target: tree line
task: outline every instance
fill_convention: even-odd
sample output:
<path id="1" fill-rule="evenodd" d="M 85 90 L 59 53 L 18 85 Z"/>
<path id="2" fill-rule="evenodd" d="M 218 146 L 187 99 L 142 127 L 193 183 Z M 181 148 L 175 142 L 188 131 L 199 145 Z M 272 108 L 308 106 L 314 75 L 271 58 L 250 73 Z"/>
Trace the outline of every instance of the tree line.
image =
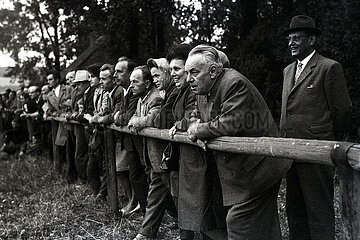
<path id="1" fill-rule="evenodd" d="M 318 50 L 324 55 L 340 62 L 344 69 L 353 103 L 352 120 L 349 124 L 349 139 L 355 139 L 360 125 L 360 95 L 359 91 L 360 81 L 358 74 L 360 70 L 359 55 L 359 21 L 360 0 L 329 0 L 325 1 L 313 0 L 208 0 L 187 1 L 179 0 L 57 0 L 9 0 L 15 7 L 8 9 L 0 9 L 0 49 L 11 53 L 17 64 L 9 74 L 32 81 L 42 81 L 45 71 L 51 69 L 63 70 L 92 43 L 101 36 L 106 39 L 106 47 L 100 50 L 105 52 L 108 61 L 116 62 L 117 57 L 124 55 L 131 57 L 139 63 L 144 62 L 147 58 L 164 56 L 172 44 L 190 40 L 194 44 L 207 43 L 222 49 L 228 55 L 232 67 L 238 70 L 250 79 L 262 93 L 274 115 L 278 120 L 280 109 L 283 68 L 292 61 L 283 32 L 288 26 L 293 15 L 304 14 L 314 17 L 318 28 L 322 30 Z M 39 53 L 25 59 L 19 58 L 18 53 L 22 50 L 33 51 Z"/>

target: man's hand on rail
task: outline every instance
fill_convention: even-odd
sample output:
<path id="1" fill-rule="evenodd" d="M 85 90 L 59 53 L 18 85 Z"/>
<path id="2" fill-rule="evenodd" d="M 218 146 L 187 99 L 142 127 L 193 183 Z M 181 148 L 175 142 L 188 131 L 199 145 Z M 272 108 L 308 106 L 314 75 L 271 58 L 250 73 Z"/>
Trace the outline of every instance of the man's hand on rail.
<path id="1" fill-rule="evenodd" d="M 169 137 L 172 138 L 173 138 L 177 131 L 175 124 L 169 131 Z"/>
<path id="2" fill-rule="evenodd" d="M 198 120 L 190 125 L 187 131 L 188 137 L 191 141 L 196 142 L 197 140 L 197 128 L 200 123 L 200 119 L 198 119 Z"/>

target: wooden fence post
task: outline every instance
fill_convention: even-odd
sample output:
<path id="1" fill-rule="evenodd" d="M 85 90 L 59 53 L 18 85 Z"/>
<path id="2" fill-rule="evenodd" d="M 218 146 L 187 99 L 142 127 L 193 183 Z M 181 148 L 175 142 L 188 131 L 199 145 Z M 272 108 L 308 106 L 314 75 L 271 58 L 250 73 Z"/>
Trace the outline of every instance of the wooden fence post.
<path id="1" fill-rule="evenodd" d="M 55 144 L 55 141 L 58 129 L 59 124 L 60 123 L 53 119 L 51 121 L 52 145 L 53 143 L 53 160 L 54 168 L 56 172 L 61 173 L 61 166 L 60 147 Z"/>
<path id="2" fill-rule="evenodd" d="M 115 216 L 119 216 L 118 190 L 117 189 L 116 166 L 115 145 L 116 141 L 113 130 L 108 128 L 104 128 L 105 150 L 105 161 L 107 162 L 106 166 L 107 176 L 107 188 L 108 196 L 107 200 L 110 207 L 111 211 Z"/>
<path id="3" fill-rule="evenodd" d="M 360 172 L 353 169 L 359 170 L 359 162 L 353 159 L 347 159 L 349 149 L 360 149 L 360 145 L 355 145 L 350 143 L 346 144 L 341 143 L 335 146 L 332 155 L 332 159 L 334 163 L 338 168 L 339 182 L 339 196 L 341 219 L 341 239 L 345 240 L 360 239 Z"/>

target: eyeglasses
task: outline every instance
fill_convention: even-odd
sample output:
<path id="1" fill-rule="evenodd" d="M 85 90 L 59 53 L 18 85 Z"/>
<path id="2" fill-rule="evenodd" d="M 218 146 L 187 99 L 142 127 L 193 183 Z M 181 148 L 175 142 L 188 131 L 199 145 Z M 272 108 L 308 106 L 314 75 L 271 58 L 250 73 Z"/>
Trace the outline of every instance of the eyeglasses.
<path id="1" fill-rule="evenodd" d="M 296 42 L 300 42 L 302 38 L 305 38 L 309 36 L 307 35 L 294 35 L 296 36 L 286 37 L 286 39 L 289 43 L 291 41 Z"/>

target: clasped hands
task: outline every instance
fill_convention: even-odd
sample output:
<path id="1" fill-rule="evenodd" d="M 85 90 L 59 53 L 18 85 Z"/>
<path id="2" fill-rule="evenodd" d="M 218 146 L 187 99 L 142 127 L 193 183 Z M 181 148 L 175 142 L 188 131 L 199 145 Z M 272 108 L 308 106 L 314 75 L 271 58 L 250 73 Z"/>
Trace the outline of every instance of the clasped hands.
<path id="1" fill-rule="evenodd" d="M 197 137 L 197 130 L 198 126 L 200 123 L 200 119 L 197 120 L 197 121 L 191 124 L 190 125 L 187 131 L 188 137 L 191 141 L 196 142 L 198 138 Z M 173 138 L 177 131 L 176 125 L 174 125 L 169 131 L 169 137 L 172 138 Z"/>

